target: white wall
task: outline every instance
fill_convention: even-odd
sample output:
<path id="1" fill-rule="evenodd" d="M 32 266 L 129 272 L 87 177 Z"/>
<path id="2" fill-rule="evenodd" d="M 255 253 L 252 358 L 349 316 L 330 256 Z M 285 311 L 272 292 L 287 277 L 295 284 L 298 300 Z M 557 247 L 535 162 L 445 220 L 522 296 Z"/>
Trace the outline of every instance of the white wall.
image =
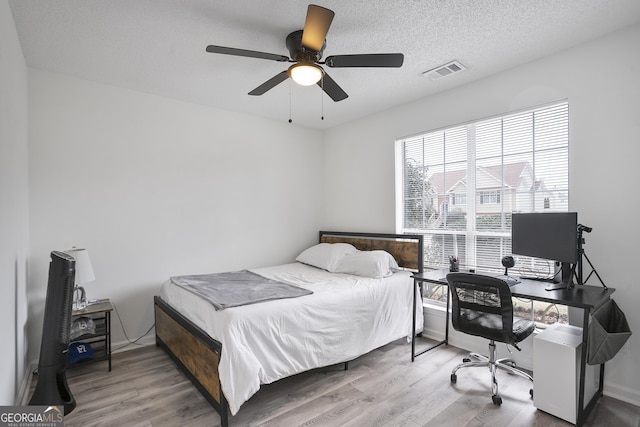
<path id="1" fill-rule="evenodd" d="M 475 83 L 409 104 L 327 131 L 325 135 L 325 174 L 326 192 L 324 224 L 327 228 L 378 230 L 392 232 L 395 226 L 394 191 L 394 140 L 399 137 L 567 98 L 570 106 L 570 209 L 579 212 L 579 221 L 594 228 L 586 237 L 585 250 L 608 286 L 617 289 L 614 297 L 628 318 L 634 334 L 626 347 L 606 366 L 605 393 L 640 405 L 640 370 L 633 356 L 640 353 L 640 291 L 633 265 L 640 257 L 640 232 L 636 223 L 640 200 L 630 186 L 640 182 L 637 154 L 640 137 L 640 24 L 600 39 L 510 70 Z M 594 276 L 587 284 L 600 286 Z M 424 84 L 438 84 L 426 80 Z M 479 350 L 486 352 L 484 344 Z"/>
<path id="2" fill-rule="evenodd" d="M 317 241 L 322 193 L 321 164 L 322 134 L 292 125 L 186 103 L 37 70 L 29 69 L 29 76 L 31 247 L 29 290 L 29 356 L 32 361 L 38 354 L 50 250 L 65 250 L 75 245 L 89 250 L 97 280 L 84 286 L 89 298 L 108 297 L 114 301 L 129 338 L 137 338 L 153 325 L 152 297 L 158 293 L 162 282 L 172 275 L 215 272 L 291 262 L 300 250 Z M 126 340 L 116 315 L 112 318 L 114 347 Z"/>
<path id="3" fill-rule="evenodd" d="M 304 247 L 314 242 L 319 228 L 393 232 L 395 226 L 394 141 L 397 137 L 566 98 L 570 101 L 571 150 L 570 161 L 571 209 L 579 211 L 581 221 L 595 229 L 587 238 L 586 250 L 609 286 L 618 288 L 615 296 L 636 332 L 626 349 L 607 365 L 605 392 L 640 405 L 640 373 L 631 357 L 639 353 L 640 295 L 631 266 L 621 266 L 619 256 L 635 261 L 640 255 L 636 242 L 640 234 L 633 226 L 639 201 L 624 189 L 639 178 L 634 156 L 640 131 L 639 25 L 612 35 L 467 86 L 412 103 L 321 133 L 257 118 L 184 103 L 37 70 L 29 70 L 29 155 L 27 151 L 27 73 L 6 1 L 0 0 L 0 205 L 0 278 L 2 289 L 12 289 L 11 296 L 0 302 L 2 342 L 16 344 L 16 355 L 1 353 L 0 366 L 11 366 L 12 381 L 0 388 L 0 404 L 11 404 L 17 380 L 23 372 L 24 307 L 23 298 L 26 279 L 26 257 L 30 251 L 28 277 L 29 322 L 27 327 L 29 361 L 37 360 L 50 251 L 75 245 L 89 248 L 97 280 L 86 286 L 89 297 L 110 297 L 115 302 L 130 338 L 142 335 L 153 322 L 151 299 L 164 279 L 175 274 L 235 269 L 287 261 Z M 114 342 L 124 342 L 123 331 L 114 315 Z"/>
<path id="4" fill-rule="evenodd" d="M 0 289 L 2 293 L 0 300 L 0 341 L 3 345 L 0 354 L 0 365 L 2 369 L 2 381 L 0 385 L 0 405 L 13 405 L 20 386 L 25 368 L 26 278 L 29 233 L 28 228 L 28 149 L 27 68 L 18 39 L 11 12 L 7 0 L 0 0 Z"/>

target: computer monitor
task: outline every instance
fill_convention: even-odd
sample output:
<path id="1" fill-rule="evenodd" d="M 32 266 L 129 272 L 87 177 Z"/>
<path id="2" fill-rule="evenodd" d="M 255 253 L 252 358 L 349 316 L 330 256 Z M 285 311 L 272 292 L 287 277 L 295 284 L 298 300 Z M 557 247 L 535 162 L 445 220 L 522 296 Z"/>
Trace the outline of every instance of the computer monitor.
<path id="1" fill-rule="evenodd" d="M 577 233 L 577 212 L 549 212 L 547 213 L 512 213 L 512 254 L 528 256 L 566 263 L 577 263 L 578 256 Z"/>

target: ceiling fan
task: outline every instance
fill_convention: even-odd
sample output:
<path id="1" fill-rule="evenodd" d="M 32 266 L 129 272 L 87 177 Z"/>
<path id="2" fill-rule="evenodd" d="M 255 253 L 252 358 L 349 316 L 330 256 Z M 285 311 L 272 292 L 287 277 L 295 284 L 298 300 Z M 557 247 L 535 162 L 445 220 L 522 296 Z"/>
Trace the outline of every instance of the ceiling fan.
<path id="1" fill-rule="evenodd" d="M 308 6 L 304 29 L 295 31 L 289 34 L 286 39 L 286 46 L 289 51 L 290 56 L 212 45 L 207 46 L 206 52 L 295 63 L 287 69 L 276 75 L 251 91 L 249 95 L 262 95 L 290 77 L 296 82 L 305 86 L 316 84 L 320 86 L 328 96 L 337 102 L 347 98 L 347 94 L 326 72 L 320 65 L 325 65 L 332 68 L 359 67 L 401 67 L 405 56 L 401 53 L 363 54 L 338 55 L 330 56 L 321 62 L 323 52 L 326 46 L 325 38 L 334 16 L 334 12 L 329 9 L 312 4 Z"/>

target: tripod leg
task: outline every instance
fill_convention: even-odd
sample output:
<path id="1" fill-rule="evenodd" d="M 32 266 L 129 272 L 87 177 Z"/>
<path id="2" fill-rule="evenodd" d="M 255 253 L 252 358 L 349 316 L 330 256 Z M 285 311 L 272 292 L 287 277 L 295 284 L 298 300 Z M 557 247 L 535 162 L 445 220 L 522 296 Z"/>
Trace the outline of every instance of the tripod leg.
<path id="1" fill-rule="evenodd" d="M 577 262 L 572 265 L 570 272 L 569 278 L 567 284 L 567 288 L 573 288 L 577 282 L 578 286 L 579 285 L 583 283 L 580 283 L 579 278 L 576 272 L 576 268 L 578 264 Z M 576 278 L 576 282 L 575 284 L 574 282 L 574 278 Z"/>
<path id="2" fill-rule="evenodd" d="M 593 265 L 589 259 L 584 251 L 583 250 L 582 254 L 587 261 L 590 266 L 592 270 L 592 271 L 584 282 L 586 284 L 587 281 L 593 272 L 595 274 L 605 289 L 608 289 L 604 282 Z"/>

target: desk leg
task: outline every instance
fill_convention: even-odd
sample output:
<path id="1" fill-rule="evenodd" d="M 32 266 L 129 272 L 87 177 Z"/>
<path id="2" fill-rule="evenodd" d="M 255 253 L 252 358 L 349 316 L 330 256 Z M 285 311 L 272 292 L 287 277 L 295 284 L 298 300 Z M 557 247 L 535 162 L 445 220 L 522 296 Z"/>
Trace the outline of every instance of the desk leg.
<path id="1" fill-rule="evenodd" d="M 579 427 L 583 425 L 585 416 L 584 405 L 584 400 L 586 365 L 586 357 L 588 341 L 589 309 L 583 309 L 584 315 L 582 329 L 582 339 L 580 369 L 578 396 L 578 405 L 576 417 L 576 427 Z"/>
<path id="2" fill-rule="evenodd" d="M 445 334 L 445 338 L 444 342 L 447 346 L 448 344 L 449 330 L 449 316 L 450 310 L 449 312 L 450 306 L 450 290 L 449 286 L 447 286 L 446 307 L 446 313 Z"/>
<path id="3" fill-rule="evenodd" d="M 594 395 L 590 397 L 586 407 L 584 406 L 585 398 L 584 394 L 586 369 L 586 359 L 588 340 L 588 332 L 589 310 L 584 308 L 583 333 L 580 374 L 579 399 L 576 420 L 577 418 L 576 426 L 579 427 L 585 424 L 587 418 L 597 402 L 597 401 L 603 394 L 604 372 L 605 365 L 600 363 L 599 381 L 598 388 Z"/>
<path id="4" fill-rule="evenodd" d="M 416 318 L 417 286 L 417 282 L 415 279 L 413 282 L 413 306 L 412 310 L 413 314 L 412 321 L 412 328 L 411 333 L 412 337 L 411 342 L 411 361 L 413 362 L 415 359 L 415 344 L 416 336 L 415 332 L 416 322 Z"/>
<path id="5" fill-rule="evenodd" d="M 415 340 L 416 336 L 415 332 L 416 318 L 416 312 L 417 290 L 418 286 L 420 286 L 420 290 L 422 291 L 422 281 L 414 280 L 414 287 L 413 310 L 413 323 L 412 321 L 413 329 L 413 335 L 411 345 L 411 361 L 413 362 L 416 357 L 436 348 L 443 344 L 448 344 L 449 322 L 449 294 L 447 289 L 446 310 L 445 339 L 427 348 L 422 348 L 416 355 L 415 346 Z M 420 296 L 422 296 L 422 292 L 420 291 Z"/>

